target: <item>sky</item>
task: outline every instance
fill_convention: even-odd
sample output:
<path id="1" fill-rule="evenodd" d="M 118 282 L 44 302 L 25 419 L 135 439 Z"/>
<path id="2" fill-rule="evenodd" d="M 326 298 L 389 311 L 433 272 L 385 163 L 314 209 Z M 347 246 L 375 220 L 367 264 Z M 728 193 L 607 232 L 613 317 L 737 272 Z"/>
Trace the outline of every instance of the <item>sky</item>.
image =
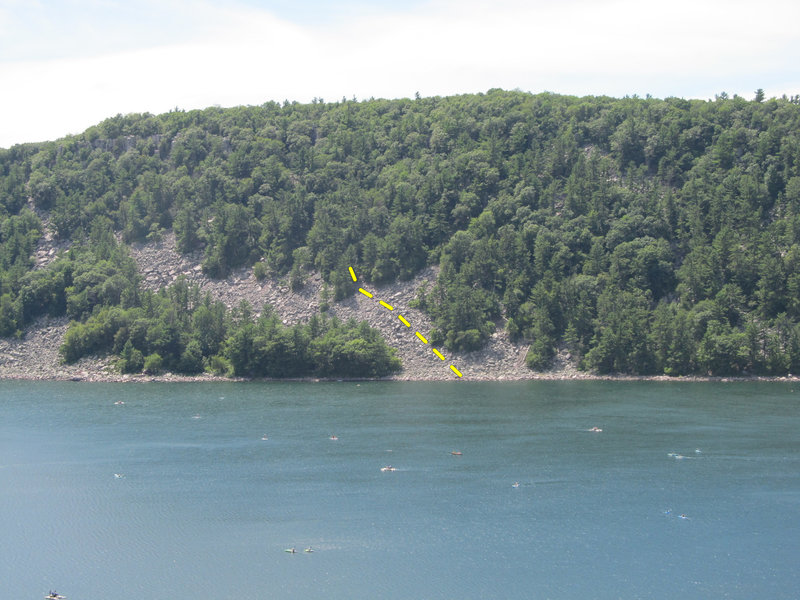
<path id="1" fill-rule="evenodd" d="M 0 149 L 19 143 L 51 140 L 82 131 L 112 115 L 220 106 L 259 105 L 268 102 L 415 97 L 487 92 L 491 88 L 577 95 L 642 96 L 712 99 L 721 92 L 751 98 L 760 87 L 768 97 L 800 94 L 800 3 L 795 0 L 659 0 L 339 0 L 227 0 L 0 0 Z"/>

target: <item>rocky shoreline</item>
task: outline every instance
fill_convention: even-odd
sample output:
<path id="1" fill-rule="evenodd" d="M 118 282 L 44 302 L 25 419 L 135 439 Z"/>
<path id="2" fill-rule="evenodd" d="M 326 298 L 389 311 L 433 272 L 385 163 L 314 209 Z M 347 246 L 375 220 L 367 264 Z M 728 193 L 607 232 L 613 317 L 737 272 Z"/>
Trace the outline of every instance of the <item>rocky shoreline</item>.
<path id="1" fill-rule="evenodd" d="M 484 349 L 468 353 L 444 353 L 446 360 L 442 361 L 413 332 L 430 332 L 431 320 L 421 311 L 408 307 L 419 287 L 426 282 L 432 285 L 436 276 L 436 268 L 427 268 L 410 281 L 397 282 L 381 287 L 364 286 L 374 297 L 369 298 L 359 293 L 340 302 L 331 302 L 328 313 L 342 320 L 353 318 L 366 321 L 381 332 L 391 347 L 395 348 L 403 364 L 403 371 L 387 380 L 414 381 L 440 381 L 607 380 L 700 381 L 766 380 L 797 381 L 797 377 L 765 378 L 634 376 L 605 376 L 579 371 L 567 352 L 558 353 L 551 371 L 533 372 L 523 364 L 528 345 L 513 343 L 500 326 Z M 311 274 L 300 291 L 292 291 L 285 280 L 256 280 L 251 269 L 239 269 L 224 280 L 209 279 L 201 272 L 201 254 L 181 255 L 176 251 L 174 233 L 168 232 L 160 242 L 132 245 L 131 252 L 138 265 L 146 288 L 156 290 L 168 285 L 182 276 L 231 308 L 245 298 L 258 313 L 265 303 L 270 303 L 286 325 L 308 319 L 319 311 L 322 282 L 318 274 Z M 211 375 L 186 376 L 167 373 L 159 375 L 122 375 L 114 370 L 112 356 L 87 357 L 71 365 L 61 364 L 58 350 L 69 323 L 65 317 L 56 318 L 44 317 L 33 324 L 21 339 L 11 338 L 0 339 L 0 379 L 98 381 L 232 381 Z M 53 248 L 40 247 L 38 266 L 53 259 Z M 412 326 L 407 328 L 397 317 L 400 313 Z M 380 304 L 381 299 L 395 310 L 390 312 Z M 461 379 L 449 368 L 454 365 L 462 374 Z"/>
<path id="2" fill-rule="evenodd" d="M 529 371 L 518 359 L 526 349 L 518 348 L 498 335 L 487 348 L 478 352 L 454 356 L 444 366 L 439 359 L 425 352 L 424 348 L 414 348 L 414 342 L 395 345 L 404 364 L 403 372 L 381 380 L 414 381 L 566 381 L 575 380 L 689 382 L 710 381 L 721 382 L 744 381 L 771 381 L 800 382 L 799 376 L 771 377 L 634 376 L 622 375 L 601 375 L 579 371 L 562 356 L 558 357 L 554 369 L 544 372 Z M 71 365 L 61 364 L 57 351 L 68 325 L 66 318 L 55 319 L 46 317 L 33 324 L 23 339 L 0 339 L 0 380 L 62 381 L 113 382 L 191 382 L 214 381 L 245 381 L 240 378 L 225 378 L 206 373 L 194 376 L 165 373 L 158 375 L 124 375 L 115 371 L 112 356 L 94 356 L 86 357 Z M 455 364 L 463 375 L 460 379 L 449 370 L 448 364 Z M 320 378 L 305 378 L 300 381 L 327 381 Z M 517 363 L 509 365 L 504 359 L 517 359 Z"/>

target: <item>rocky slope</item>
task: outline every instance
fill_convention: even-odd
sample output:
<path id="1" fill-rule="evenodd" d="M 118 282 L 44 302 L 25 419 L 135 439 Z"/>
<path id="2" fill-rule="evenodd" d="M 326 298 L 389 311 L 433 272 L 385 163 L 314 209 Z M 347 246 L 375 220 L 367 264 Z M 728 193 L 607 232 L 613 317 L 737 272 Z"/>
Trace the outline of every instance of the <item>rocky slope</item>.
<path id="1" fill-rule="evenodd" d="M 425 335 L 431 330 L 431 321 L 423 312 L 409 307 L 409 302 L 415 297 L 417 289 L 426 281 L 433 283 L 436 274 L 435 269 L 429 267 L 412 280 L 379 287 L 353 282 L 354 287 L 364 286 L 374 297 L 369 298 L 359 293 L 341 302 L 330 302 L 329 313 L 343 320 L 353 318 L 366 321 L 380 331 L 402 360 L 404 370 L 394 379 L 409 380 L 433 380 L 458 378 L 450 368 L 451 363 L 468 379 L 514 380 L 530 378 L 534 376 L 523 364 L 527 346 L 511 343 L 505 331 L 496 333 L 486 348 L 476 352 L 458 354 L 443 352 L 446 360 L 442 361 L 415 334 L 415 330 Z M 202 273 L 199 254 L 184 256 L 176 252 L 174 234 L 168 232 L 158 244 L 133 245 L 132 254 L 143 274 L 145 288 L 158 289 L 183 276 L 231 308 L 245 298 L 258 312 L 265 303 L 270 303 L 286 324 L 292 324 L 309 318 L 319 310 L 322 282 L 319 275 L 311 275 L 303 289 L 293 292 L 285 281 L 273 280 L 256 281 L 251 269 L 239 269 L 224 280 L 211 280 Z M 378 303 L 381 299 L 395 309 L 391 312 Z M 401 314 L 412 326 L 408 328 L 396 317 Z"/>
<path id="2" fill-rule="evenodd" d="M 514 380 L 541 377 L 584 377 L 564 361 L 558 370 L 545 375 L 532 373 L 523 365 L 527 346 L 511 343 L 505 331 L 498 331 L 483 350 L 469 353 L 450 353 L 442 349 L 444 362 L 414 334 L 416 330 L 425 336 L 431 329 L 430 319 L 421 311 L 408 307 L 420 285 L 435 280 L 436 270 L 429 267 L 412 280 L 379 287 L 362 284 L 374 295 L 371 299 L 359 293 L 341 302 L 331 302 L 329 313 L 343 320 L 353 318 L 366 321 L 381 332 L 402 360 L 403 370 L 393 379 L 406 380 L 448 380 L 459 379 L 449 366 L 454 365 L 466 380 Z M 291 291 L 285 281 L 273 280 L 256 281 L 251 269 L 239 269 L 224 280 L 208 279 L 200 268 L 201 254 L 181 255 L 176 251 L 174 233 L 168 232 L 159 243 L 135 244 L 130 250 L 140 269 L 145 287 L 157 290 L 183 276 L 232 308 L 244 298 L 259 312 L 265 303 L 271 304 L 287 325 L 311 318 L 319 309 L 322 283 L 319 275 L 311 275 L 304 287 L 296 292 Z M 68 325 L 66 318 L 42 318 L 31 326 L 23 339 L 0 339 L 0 378 L 113 380 L 130 378 L 114 373 L 109 357 L 88 357 L 73 365 L 64 365 L 59 362 L 58 349 Z M 45 232 L 38 248 L 36 268 L 40 268 L 53 259 L 59 250 L 45 220 Z M 401 314 L 412 326 L 408 328 L 396 317 Z M 395 310 L 391 312 L 378 303 L 381 299 Z M 167 375 L 160 379 L 184 379 Z"/>

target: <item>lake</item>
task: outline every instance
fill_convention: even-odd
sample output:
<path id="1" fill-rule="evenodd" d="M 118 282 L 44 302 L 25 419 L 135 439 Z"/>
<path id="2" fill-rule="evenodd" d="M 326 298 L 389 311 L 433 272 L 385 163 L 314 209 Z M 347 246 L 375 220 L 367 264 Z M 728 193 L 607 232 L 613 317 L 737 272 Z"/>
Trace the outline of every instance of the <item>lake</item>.
<path id="1" fill-rule="evenodd" d="M 329 599 L 632 598 L 797 598 L 800 580 L 800 383 L 566 382 L 484 383 L 467 382 L 209 383 L 98 384 L 1 381 L 0 386 L 0 597 L 15 600 L 37 600 L 54 588 L 71 600 L 324 598 Z"/>

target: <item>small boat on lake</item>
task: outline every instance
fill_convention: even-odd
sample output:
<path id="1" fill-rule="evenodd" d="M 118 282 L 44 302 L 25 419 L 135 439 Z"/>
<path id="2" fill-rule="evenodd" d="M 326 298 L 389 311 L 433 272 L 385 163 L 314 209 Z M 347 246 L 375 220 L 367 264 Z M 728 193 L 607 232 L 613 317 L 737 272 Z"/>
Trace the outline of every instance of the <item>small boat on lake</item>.
<path id="1" fill-rule="evenodd" d="M 451 455 L 458 456 L 462 456 L 462 452 L 460 451 L 451 451 Z"/>
<path id="2" fill-rule="evenodd" d="M 390 465 L 388 465 L 381 468 L 382 473 L 383 472 L 392 472 L 396 471 L 396 468 Z"/>

